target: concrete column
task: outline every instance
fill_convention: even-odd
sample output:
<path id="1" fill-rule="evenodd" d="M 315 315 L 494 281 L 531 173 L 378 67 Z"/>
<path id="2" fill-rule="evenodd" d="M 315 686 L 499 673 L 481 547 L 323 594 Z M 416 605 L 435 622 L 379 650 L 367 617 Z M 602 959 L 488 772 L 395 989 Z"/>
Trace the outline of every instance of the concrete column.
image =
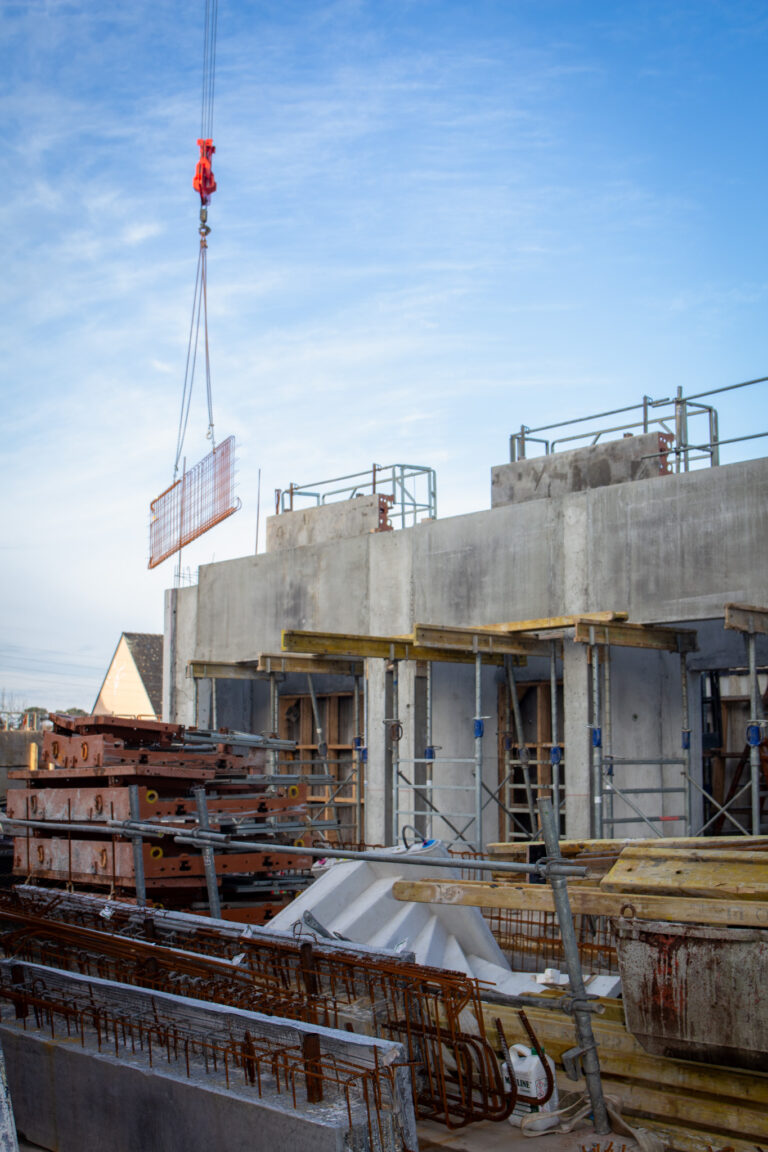
<path id="1" fill-rule="evenodd" d="M 391 822 L 391 767 L 387 726 L 384 722 L 389 715 L 388 702 L 386 662 L 381 659 L 367 659 L 366 666 L 368 701 L 368 758 L 365 767 L 364 808 L 365 839 L 366 843 L 389 843 Z"/>
<path id="2" fill-rule="evenodd" d="M 590 729 L 590 669 L 588 663 L 588 647 L 577 643 L 565 638 L 563 660 L 565 771 L 566 793 L 566 838 L 591 837 L 591 803 L 590 780 L 591 752 Z"/>
<path id="3" fill-rule="evenodd" d="M 193 725 L 195 717 L 195 684 L 192 678 L 187 676 L 187 663 L 194 655 L 197 621 L 197 586 L 188 588 L 167 590 L 165 596 L 164 645 L 163 660 L 163 719 L 167 722 Z"/>

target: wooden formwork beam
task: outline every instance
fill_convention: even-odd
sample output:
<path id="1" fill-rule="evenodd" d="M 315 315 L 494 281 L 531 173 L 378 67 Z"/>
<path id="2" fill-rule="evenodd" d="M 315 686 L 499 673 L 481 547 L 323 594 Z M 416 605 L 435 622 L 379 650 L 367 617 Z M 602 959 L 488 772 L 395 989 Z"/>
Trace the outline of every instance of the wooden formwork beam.
<path id="1" fill-rule="evenodd" d="M 260 680 L 265 678 L 265 674 L 259 669 L 257 662 L 251 663 L 200 661 L 189 661 L 187 666 L 189 675 L 194 679 Z"/>
<path id="2" fill-rule="evenodd" d="M 724 624 L 725 628 L 736 630 L 747 633 L 757 633 L 768 634 L 768 608 L 740 604 L 730 603 L 725 605 L 725 617 Z"/>
<path id="3" fill-rule="evenodd" d="M 614 917 L 625 915 L 642 919 L 715 925 L 737 925 L 743 927 L 768 927 L 768 901 L 692 898 L 606 891 L 595 887 L 581 886 L 571 883 L 568 891 L 573 914 Z M 488 882 L 435 880 L 399 880 L 393 886 L 393 896 L 400 901 L 468 906 L 490 909 L 508 909 L 524 911 L 555 912 L 551 890 L 547 885 L 529 884 L 516 885 Z"/>
<path id="4" fill-rule="evenodd" d="M 592 1023 L 606 1095 L 617 1098 L 624 1109 L 650 1119 L 661 1132 L 669 1124 L 673 1129 L 691 1132 L 691 1145 L 682 1145 L 698 1152 L 700 1146 L 694 1141 L 700 1137 L 713 1149 L 730 1143 L 738 1152 L 743 1148 L 765 1147 L 768 1130 L 768 1073 L 741 1071 L 647 1054 L 627 1030 L 619 1001 L 603 1000 L 605 1016 L 593 1016 Z M 565 1016 L 548 1010 L 526 1007 L 526 1013 L 543 1047 L 558 1061 L 574 1042 L 573 1022 Z M 527 1043 L 523 1027 L 514 1008 L 499 1004 L 483 1003 L 483 1012 L 487 1035 L 495 1036 L 495 1019 L 500 1019 L 509 1043 Z M 721 1132 L 737 1133 L 745 1144 L 723 1137 Z"/>
<path id="5" fill-rule="evenodd" d="M 326 657 L 313 654 L 302 654 L 270 653 L 259 655 L 258 662 L 259 669 L 266 673 L 301 673 L 355 676 L 364 674 L 364 663 L 361 658 L 351 657 Z"/>
<path id="6" fill-rule="evenodd" d="M 572 627 L 579 621 L 584 621 L 595 624 L 606 624 L 614 622 L 626 621 L 629 615 L 625 612 L 611 611 L 599 611 L 597 612 L 539 618 L 495 624 L 491 626 L 494 631 L 500 631 L 508 633 L 523 632 L 556 631 Z"/>
<path id="7" fill-rule="evenodd" d="M 605 624 L 595 624 L 586 619 L 581 618 L 576 623 L 574 629 L 574 640 L 579 643 L 609 645 L 684 653 L 689 653 L 697 650 L 697 640 L 695 630 L 682 630 L 624 622 Z"/>
<path id="8" fill-rule="evenodd" d="M 421 661 L 432 661 L 458 663 L 474 663 L 475 657 L 474 653 L 442 648 L 430 648 L 415 644 L 410 636 L 382 636 L 291 630 L 283 630 L 281 646 L 283 652 L 300 653 L 314 653 L 319 655 Z M 481 653 L 483 664 L 503 666 L 504 658 L 503 654 Z M 525 663 L 525 655 L 516 655 L 511 658 L 518 664 Z"/>
<path id="9" fill-rule="evenodd" d="M 520 634 L 509 635 L 495 628 L 477 627 L 458 627 L 438 625 L 414 624 L 413 641 L 418 645 L 432 649 L 446 649 L 474 654 L 479 653 L 493 653 L 505 655 L 549 656 L 551 650 L 548 641 L 541 641 L 537 637 Z"/>

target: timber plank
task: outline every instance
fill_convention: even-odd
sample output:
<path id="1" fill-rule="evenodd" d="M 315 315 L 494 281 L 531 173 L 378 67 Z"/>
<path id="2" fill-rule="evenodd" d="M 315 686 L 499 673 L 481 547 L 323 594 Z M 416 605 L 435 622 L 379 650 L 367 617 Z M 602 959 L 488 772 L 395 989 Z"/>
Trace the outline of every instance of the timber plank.
<path id="1" fill-rule="evenodd" d="M 437 625 L 417 624 L 414 627 L 412 639 L 417 646 L 453 649 L 466 652 L 486 652 L 546 656 L 550 655 L 549 641 L 542 641 L 535 637 L 522 634 L 509 635 L 496 629 L 484 627 L 452 627 Z"/>
<path id="2" fill-rule="evenodd" d="M 698 1100 L 706 1096 L 724 1101 L 741 1102 L 768 1123 L 768 1073 L 734 1070 L 718 1066 L 649 1055 L 627 1030 L 624 1022 L 593 1015 L 592 1025 L 603 1073 L 632 1083 L 655 1086 L 662 1092 L 695 1094 Z M 548 1010 L 526 1007 L 525 1011 L 542 1045 L 559 1063 L 563 1052 L 574 1046 L 574 1025 L 570 1018 Z M 495 1037 L 494 1019 L 500 1018 L 509 1043 L 526 1043 L 524 1030 L 515 1009 L 502 1005 L 482 1003 L 487 1035 Z"/>
<path id="3" fill-rule="evenodd" d="M 628 896 L 639 893 L 710 899 L 768 901 L 768 852 L 699 851 L 627 848 L 599 884 L 602 891 L 623 892 Z"/>
<path id="4" fill-rule="evenodd" d="M 595 624 L 583 619 L 576 622 L 574 630 L 574 639 L 577 643 L 625 646 L 684 653 L 697 651 L 696 633 L 692 630 L 682 630 L 624 622 L 605 624 Z"/>
<path id="5" fill-rule="evenodd" d="M 747 633 L 768 633 L 768 608 L 741 604 L 730 603 L 725 605 L 725 611 L 724 628 L 741 631 Z"/>
<path id="6" fill-rule="evenodd" d="M 752 900 L 708 899 L 607 891 L 596 888 L 569 886 L 570 903 L 573 914 L 608 916 L 615 918 L 623 915 L 640 919 L 715 925 L 737 925 L 743 927 L 768 927 L 768 904 Z M 528 911 L 555 912 L 554 902 L 550 888 L 543 885 L 519 885 L 470 881 L 400 880 L 393 885 L 393 895 L 400 901 L 461 905 L 484 908 L 501 908 Z"/>
<path id="7" fill-rule="evenodd" d="M 494 630 L 503 632 L 538 631 L 558 630 L 574 626 L 577 621 L 584 621 L 588 623 L 601 624 L 626 621 L 628 617 L 627 612 L 599 611 L 599 612 L 531 619 L 522 621 L 507 622 L 491 626 Z"/>
<path id="8" fill-rule="evenodd" d="M 376 636 L 292 630 L 283 630 L 281 646 L 283 652 L 329 656 L 433 661 L 457 663 L 475 663 L 475 653 L 453 649 L 428 648 L 414 644 L 410 638 L 394 636 Z M 481 654 L 482 663 L 502 667 L 505 659 L 503 654 L 485 652 Z M 526 657 L 518 654 L 507 657 L 517 664 L 525 664 Z"/>

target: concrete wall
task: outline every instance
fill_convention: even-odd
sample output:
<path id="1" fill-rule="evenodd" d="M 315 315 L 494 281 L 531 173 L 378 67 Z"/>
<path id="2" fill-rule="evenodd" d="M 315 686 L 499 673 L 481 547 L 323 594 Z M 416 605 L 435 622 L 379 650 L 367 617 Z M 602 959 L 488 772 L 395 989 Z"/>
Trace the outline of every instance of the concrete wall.
<path id="1" fill-rule="evenodd" d="M 631 620 L 648 623 L 704 624 L 702 644 L 721 649 L 723 604 L 731 600 L 768 605 L 765 541 L 768 537 L 768 460 L 757 460 L 684 474 L 662 476 L 494 508 L 390 533 L 374 533 L 201 567 L 199 587 L 170 593 L 166 628 L 175 627 L 172 689 L 167 690 L 168 713 L 179 718 L 189 713 L 190 694 L 183 685 L 187 660 L 236 661 L 279 649 L 282 628 L 378 634 L 409 633 L 414 622 L 471 625 L 609 609 L 627 611 Z M 615 736 L 651 758 L 659 748 L 678 748 L 680 721 L 674 666 L 634 652 L 619 656 L 615 680 L 626 678 L 630 689 L 616 691 L 614 723 Z M 584 649 L 566 642 L 564 662 L 569 835 L 589 833 L 589 676 Z M 384 725 L 388 713 L 380 662 L 369 662 L 368 840 L 388 839 L 387 798 L 391 793 Z M 463 756 L 474 707 L 470 674 L 456 666 L 436 674 L 435 743 L 442 743 L 445 756 Z M 496 740 L 487 721 L 484 751 L 486 779 L 495 775 Z M 443 777 L 444 782 L 466 782 L 466 769 L 458 766 Z M 490 815 L 485 837 L 495 838 L 496 816 Z M 697 653 L 697 668 L 707 668 L 708 653 Z M 692 721 L 698 725 L 697 696 L 692 697 Z M 495 718 L 495 699 L 485 711 Z"/>
<path id="2" fill-rule="evenodd" d="M 670 468 L 666 453 L 673 436 L 655 432 L 533 458 L 520 460 L 492 468 L 492 507 L 538 499 L 543 499 L 634 480 L 669 474 Z"/>

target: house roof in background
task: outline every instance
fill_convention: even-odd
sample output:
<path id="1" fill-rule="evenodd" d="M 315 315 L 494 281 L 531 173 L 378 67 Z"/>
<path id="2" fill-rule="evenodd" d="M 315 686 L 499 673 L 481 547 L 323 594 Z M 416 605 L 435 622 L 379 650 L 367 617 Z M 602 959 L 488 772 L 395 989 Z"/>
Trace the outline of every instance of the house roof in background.
<path id="1" fill-rule="evenodd" d="M 156 634 L 123 632 L 123 634 L 156 715 L 160 716 L 162 712 L 162 674 L 163 652 L 163 634 Z"/>

